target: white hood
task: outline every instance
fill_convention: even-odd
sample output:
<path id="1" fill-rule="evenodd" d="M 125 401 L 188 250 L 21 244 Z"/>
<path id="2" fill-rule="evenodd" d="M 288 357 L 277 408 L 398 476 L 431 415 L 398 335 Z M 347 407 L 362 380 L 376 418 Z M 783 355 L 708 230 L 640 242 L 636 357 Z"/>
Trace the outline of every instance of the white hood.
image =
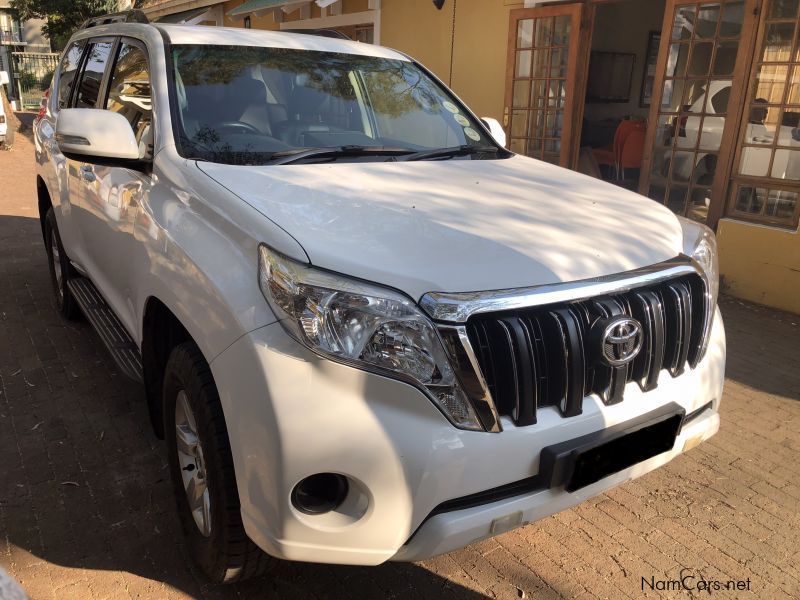
<path id="1" fill-rule="evenodd" d="M 338 163 L 251 167 L 198 163 L 201 169 L 296 238 L 314 265 L 396 288 L 417 299 L 428 292 L 464 292 L 514 288 L 585 279 L 627 271 L 673 258 L 682 251 L 682 233 L 678 220 L 668 209 L 649 199 L 577 173 L 522 157 L 504 160 Z"/>

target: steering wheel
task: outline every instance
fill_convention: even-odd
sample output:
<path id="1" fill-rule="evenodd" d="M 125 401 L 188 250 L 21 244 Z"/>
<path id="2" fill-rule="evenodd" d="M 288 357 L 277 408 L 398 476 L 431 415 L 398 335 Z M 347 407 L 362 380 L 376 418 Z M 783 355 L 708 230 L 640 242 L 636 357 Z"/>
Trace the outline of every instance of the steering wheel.
<path id="1" fill-rule="evenodd" d="M 234 133 L 241 133 L 261 135 L 263 133 L 255 127 L 247 123 L 239 121 L 225 121 L 218 124 L 217 129 L 228 129 L 233 130 Z"/>

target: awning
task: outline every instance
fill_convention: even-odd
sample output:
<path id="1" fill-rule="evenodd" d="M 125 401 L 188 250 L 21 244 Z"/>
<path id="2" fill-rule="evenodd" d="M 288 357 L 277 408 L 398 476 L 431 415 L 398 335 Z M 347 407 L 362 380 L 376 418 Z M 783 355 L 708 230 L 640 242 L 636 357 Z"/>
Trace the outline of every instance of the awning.
<path id="1" fill-rule="evenodd" d="M 189 21 L 208 11 L 210 7 L 204 7 L 166 15 L 157 19 L 156 22 L 177 24 Z"/>
<path id="2" fill-rule="evenodd" d="M 280 7 L 287 4 L 293 3 L 297 4 L 296 0 L 248 0 L 238 7 L 228 12 L 227 15 L 232 17 L 239 16 L 243 16 L 252 13 Z"/>

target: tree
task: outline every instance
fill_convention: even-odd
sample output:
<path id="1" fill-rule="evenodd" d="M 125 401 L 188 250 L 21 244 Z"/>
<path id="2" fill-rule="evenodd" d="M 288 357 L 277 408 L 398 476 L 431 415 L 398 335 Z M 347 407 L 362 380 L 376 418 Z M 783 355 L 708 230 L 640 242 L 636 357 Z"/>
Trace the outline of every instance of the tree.
<path id="1" fill-rule="evenodd" d="M 48 22 L 43 27 L 43 31 L 51 40 L 56 47 L 62 47 L 76 29 L 88 18 L 116 11 L 119 4 L 117 0 L 11 0 L 11 7 L 18 12 L 20 19 L 24 20 L 32 18 L 44 19 Z M 137 1 L 134 5 L 139 5 L 142 3 Z"/>

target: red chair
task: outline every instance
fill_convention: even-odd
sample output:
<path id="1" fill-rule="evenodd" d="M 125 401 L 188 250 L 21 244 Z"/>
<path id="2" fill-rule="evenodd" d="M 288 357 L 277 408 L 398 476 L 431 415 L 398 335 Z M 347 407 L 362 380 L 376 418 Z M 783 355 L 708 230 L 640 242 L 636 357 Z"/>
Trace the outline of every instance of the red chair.
<path id="1" fill-rule="evenodd" d="M 598 165 L 604 165 L 613 168 L 615 178 L 619 179 L 620 173 L 620 158 L 628 137 L 632 132 L 641 129 L 646 131 L 646 122 L 644 121 L 626 119 L 621 121 L 616 130 L 612 147 L 596 148 L 592 150 Z"/>
<path id="2" fill-rule="evenodd" d="M 619 160 L 619 167 L 623 181 L 625 178 L 625 170 L 633 168 L 640 169 L 642 164 L 642 158 L 644 150 L 646 132 L 646 128 L 636 128 L 630 132 L 625 141 Z"/>

